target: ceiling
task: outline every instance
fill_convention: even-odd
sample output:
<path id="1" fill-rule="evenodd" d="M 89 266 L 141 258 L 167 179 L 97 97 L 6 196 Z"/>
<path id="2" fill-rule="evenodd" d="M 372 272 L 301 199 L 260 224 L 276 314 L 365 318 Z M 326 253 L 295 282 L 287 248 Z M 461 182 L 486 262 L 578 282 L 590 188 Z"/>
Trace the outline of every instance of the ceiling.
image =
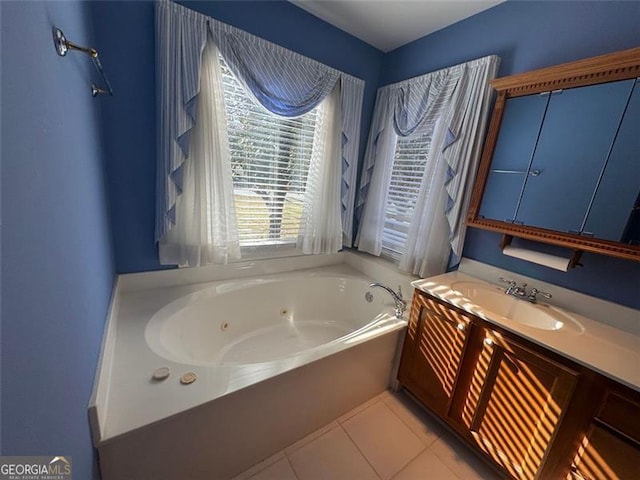
<path id="1" fill-rule="evenodd" d="M 450 25 L 496 5 L 505 0 L 289 0 L 294 4 L 325 21 L 347 32 L 384 52 L 390 51 L 412 41 Z"/>

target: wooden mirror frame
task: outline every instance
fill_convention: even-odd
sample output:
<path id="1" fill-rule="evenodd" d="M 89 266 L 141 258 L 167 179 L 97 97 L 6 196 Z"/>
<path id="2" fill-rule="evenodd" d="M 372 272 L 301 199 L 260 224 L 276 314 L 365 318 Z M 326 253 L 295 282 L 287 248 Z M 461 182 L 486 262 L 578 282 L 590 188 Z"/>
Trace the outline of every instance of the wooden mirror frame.
<path id="1" fill-rule="evenodd" d="M 593 238 L 535 227 L 519 225 L 501 221 L 481 218 L 478 215 L 502 121 L 506 100 L 510 98 L 568 88 L 584 86 L 639 77 L 640 73 L 640 47 L 609 54 L 500 78 L 495 79 L 490 83 L 497 93 L 497 97 L 472 193 L 466 225 L 517 237 L 577 250 L 591 252 L 640 262 L 640 246 L 636 246 L 602 239 Z"/>

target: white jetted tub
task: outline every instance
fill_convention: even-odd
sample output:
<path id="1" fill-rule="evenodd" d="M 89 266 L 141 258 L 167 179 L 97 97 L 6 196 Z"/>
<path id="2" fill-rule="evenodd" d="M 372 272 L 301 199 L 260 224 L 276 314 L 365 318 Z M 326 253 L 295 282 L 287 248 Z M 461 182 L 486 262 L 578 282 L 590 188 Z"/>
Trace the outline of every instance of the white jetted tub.
<path id="1" fill-rule="evenodd" d="M 406 319 L 396 319 L 392 297 L 386 291 L 368 286 L 375 279 L 396 289 L 401 276 L 392 273 L 388 279 L 368 277 L 347 264 L 347 259 L 361 267 L 364 260 L 343 254 L 329 259 L 337 264 L 304 270 L 121 293 L 114 334 L 108 330 L 94 404 L 90 408 L 94 440 L 98 448 L 103 479 L 228 479 L 383 391 L 389 385 Z M 165 381 L 152 380 L 152 373 L 163 366 L 172 373 Z M 193 372 L 197 381 L 186 386 L 180 383 L 182 374 Z M 253 271 L 267 270 L 258 262 L 251 262 Z M 411 277 L 401 278 L 406 293 Z M 238 269 L 238 276 L 249 273 L 247 267 Z M 169 454 L 171 462 L 161 461 Z"/>
<path id="2" fill-rule="evenodd" d="M 246 280 L 215 286 L 186 296 L 174 301 L 156 313 L 147 325 L 145 335 L 147 344 L 156 353 L 166 359 L 187 364 L 211 366 L 226 364 L 239 364 L 271 362 L 321 349 L 334 343 L 341 344 L 356 341 L 360 336 L 397 324 L 389 314 L 388 304 L 391 299 L 387 292 L 372 289 L 366 279 L 329 273 L 306 272 L 291 274 L 279 278 Z M 368 291 L 373 294 L 371 302 L 366 299 Z"/>

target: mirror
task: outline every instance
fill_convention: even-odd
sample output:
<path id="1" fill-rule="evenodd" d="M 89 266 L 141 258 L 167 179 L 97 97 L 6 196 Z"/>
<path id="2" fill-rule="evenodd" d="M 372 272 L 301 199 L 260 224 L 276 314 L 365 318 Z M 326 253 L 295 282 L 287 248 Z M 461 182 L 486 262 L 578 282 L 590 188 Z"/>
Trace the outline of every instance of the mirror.
<path id="1" fill-rule="evenodd" d="M 640 48 L 629 50 L 516 75 L 496 79 L 491 83 L 498 94 L 472 196 L 467 224 L 471 226 L 550 244 L 640 261 L 640 77 Z"/>

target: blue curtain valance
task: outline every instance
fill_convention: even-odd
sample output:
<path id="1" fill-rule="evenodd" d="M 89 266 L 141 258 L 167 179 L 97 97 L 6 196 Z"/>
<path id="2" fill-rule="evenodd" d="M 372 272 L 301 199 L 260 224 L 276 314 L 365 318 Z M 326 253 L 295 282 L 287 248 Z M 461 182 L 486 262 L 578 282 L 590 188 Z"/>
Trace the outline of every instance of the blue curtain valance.
<path id="1" fill-rule="evenodd" d="M 420 77 L 413 82 L 404 82 L 391 89 L 394 107 L 394 127 L 397 134 L 404 137 L 411 135 L 418 131 L 424 132 L 433 129 L 435 122 L 457 85 L 458 75 L 454 68 L 439 71 L 427 76 Z"/>
<path id="2" fill-rule="evenodd" d="M 251 93 L 256 101 L 272 113 L 286 117 L 294 117 L 302 115 L 313 109 L 330 93 L 339 77 L 339 72 L 296 53 L 255 37 L 247 33 L 216 21 L 211 21 L 210 25 L 214 41 L 236 77 L 243 83 L 246 91 Z"/>

